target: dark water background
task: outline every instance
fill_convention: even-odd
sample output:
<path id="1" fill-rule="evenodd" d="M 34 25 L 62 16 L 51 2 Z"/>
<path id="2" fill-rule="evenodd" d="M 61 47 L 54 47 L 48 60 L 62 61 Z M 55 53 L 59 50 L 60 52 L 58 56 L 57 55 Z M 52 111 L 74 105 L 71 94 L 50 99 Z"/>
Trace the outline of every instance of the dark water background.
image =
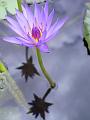
<path id="1" fill-rule="evenodd" d="M 56 14 L 62 16 L 66 15 L 70 18 L 65 27 L 61 30 L 60 31 L 53 40 L 48 43 L 49 46 L 51 51 L 50 53 L 42 53 L 44 63 L 48 72 L 56 82 L 57 83 L 57 87 L 50 94 L 47 98 L 47 100 L 54 103 L 54 105 L 49 109 L 50 113 L 46 115 L 47 120 L 90 120 L 90 56 L 87 56 L 87 52 L 85 47 L 84 47 L 82 39 L 83 37 L 83 20 L 82 20 L 84 15 L 85 9 L 85 2 L 90 1 L 88 0 L 55 0 L 49 3 L 50 10 L 55 7 L 55 10 Z M 25 79 L 21 77 L 20 71 L 17 70 L 16 67 L 20 66 L 23 61 L 24 63 L 25 59 L 25 48 L 4 42 L 0 39 L 0 58 L 4 60 L 9 69 L 10 73 L 12 76 L 16 81 L 23 93 L 27 101 L 28 102 L 32 100 L 33 98 L 33 93 L 38 93 L 36 94 L 42 97 L 48 87 L 48 83 L 43 76 L 39 67 L 34 49 L 29 49 L 29 54 L 33 56 L 34 63 L 38 70 L 41 75 L 41 77 L 37 76 L 34 77 L 34 79 L 29 78 L 28 82 L 26 83 L 25 84 Z M 31 115 L 31 116 L 26 115 L 22 108 L 18 105 L 12 95 L 6 90 L 0 93 L 0 120 L 32 120 L 36 119 Z M 6 35 L 11 35 L 14 33 L 9 29 L 1 22 L 0 23 L 0 34 L 1 36 Z M 41 118 L 38 118 L 38 120 L 41 120 Z"/>

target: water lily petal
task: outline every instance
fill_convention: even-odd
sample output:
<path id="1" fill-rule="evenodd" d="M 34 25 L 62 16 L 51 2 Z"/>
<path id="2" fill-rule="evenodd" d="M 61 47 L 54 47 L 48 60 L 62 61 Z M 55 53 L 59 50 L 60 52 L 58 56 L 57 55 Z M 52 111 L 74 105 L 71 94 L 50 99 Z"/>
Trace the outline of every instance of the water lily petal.
<path id="1" fill-rule="evenodd" d="M 3 40 L 8 42 L 13 43 L 24 46 L 33 47 L 34 45 L 33 44 L 26 41 L 24 41 L 26 40 L 20 37 L 4 37 Z"/>
<path id="2" fill-rule="evenodd" d="M 35 3 L 35 7 L 34 14 L 34 18 L 36 18 L 36 22 L 38 22 L 35 24 L 38 24 L 39 21 L 40 11 L 39 5 Z"/>
<path id="3" fill-rule="evenodd" d="M 42 40 L 42 44 L 47 42 L 51 40 L 52 40 L 52 38 L 60 31 L 55 31 L 57 32 L 53 32 L 55 33 L 51 35 L 43 41 Z"/>
<path id="4" fill-rule="evenodd" d="M 26 15 L 26 18 L 31 28 L 33 27 L 33 25 L 34 17 L 32 12 L 30 8 L 26 3 L 23 7 L 24 15 L 25 17 Z M 25 14 L 27 13 L 27 15 Z M 25 9 L 24 10 L 24 8 L 25 8 Z M 26 10 L 26 13 L 25 12 Z"/>
<path id="5" fill-rule="evenodd" d="M 58 23 L 59 20 L 57 18 L 56 22 L 51 26 L 53 27 L 49 27 L 51 28 L 47 31 L 46 39 L 47 38 L 51 35 L 55 28 Z"/>
<path id="6" fill-rule="evenodd" d="M 17 44 L 22 45 L 22 41 L 19 39 L 14 38 L 16 37 L 4 37 L 3 40 L 8 42 Z"/>
<path id="7" fill-rule="evenodd" d="M 47 30 L 50 28 L 52 21 L 54 13 L 54 8 L 48 17 L 47 22 Z"/>
<path id="8" fill-rule="evenodd" d="M 16 18 L 20 26 L 23 30 L 25 32 L 28 34 L 29 31 L 31 30 L 29 24 L 27 20 L 23 14 L 24 13 L 22 13 L 17 10 L 16 11 Z"/>
<path id="9" fill-rule="evenodd" d="M 27 20 L 27 14 L 24 4 L 21 5 L 22 7 L 23 14 Z"/>
<path id="10" fill-rule="evenodd" d="M 48 0 L 45 4 L 44 10 L 46 21 L 48 17 Z"/>
<path id="11" fill-rule="evenodd" d="M 61 20 L 57 19 L 57 20 L 52 27 L 48 30 L 47 34 L 46 39 L 50 36 L 52 35 L 60 29 L 64 24 L 68 18 L 67 17 Z"/>
<path id="12" fill-rule="evenodd" d="M 40 42 L 44 41 L 47 33 L 45 29 L 44 32 L 43 31 L 42 36 L 39 41 Z"/>
<path id="13" fill-rule="evenodd" d="M 48 46 L 45 44 L 43 44 L 37 47 L 39 48 L 41 52 L 49 52 Z"/>
<path id="14" fill-rule="evenodd" d="M 62 26 L 63 28 L 63 26 L 68 19 L 68 17 L 63 18 L 61 21 L 60 19 L 56 26 L 53 32 L 52 31 L 52 35 L 53 33 L 58 31 Z"/>
<path id="15" fill-rule="evenodd" d="M 24 33 L 17 22 L 13 19 L 12 18 L 7 16 L 6 19 L 9 23 L 8 26 L 14 31 L 21 36 L 25 37 L 25 34 Z"/>
<path id="16" fill-rule="evenodd" d="M 42 29 L 43 32 L 46 28 L 46 23 L 44 10 L 42 10 L 41 13 L 39 21 L 40 28 Z"/>

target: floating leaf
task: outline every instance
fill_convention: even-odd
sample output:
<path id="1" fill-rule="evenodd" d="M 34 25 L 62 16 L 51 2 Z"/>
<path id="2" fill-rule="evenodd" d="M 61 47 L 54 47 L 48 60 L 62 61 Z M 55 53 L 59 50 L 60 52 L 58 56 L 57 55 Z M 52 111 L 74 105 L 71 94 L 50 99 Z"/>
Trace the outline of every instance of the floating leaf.
<path id="1" fill-rule="evenodd" d="M 90 54 L 90 3 L 87 3 L 86 6 L 87 7 L 84 19 L 84 39 L 83 37 L 84 46 L 87 48 L 87 52 L 89 56 Z"/>
<path id="2" fill-rule="evenodd" d="M 18 8 L 17 4 L 17 0 L 0 0 L 0 19 L 5 19 L 6 13 L 6 9 L 9 13 L 14 14 L 15 14 L 15 8 Z"/>
<path id="3" fill-rule="evenodd" d="M 25 76 L 26 83 L 27 82 L 29 75 L 32 79 L 35 74 L 40 75 L 36 68 L 35 67 L 33 63 L 32 55 L 27 61 L 26 63 L 21 63 L 24 64 L 16 69 L 21 69 L 22 71 L 22 76 Z"/>
<path id="4" fill-rule="evenodd" d="M 6 11 L 7 11 L 13 15 L 15 14 L 15 9 L 17 8 L 18 10 L 17 0 L 0 0 L 0 20 L 3 19 L 5 19 L 5 17 L 7 13 Z M 33 4 L 34 2 L 34 0 L 27 0 L 25 1 L 29 4 Z M 36 0 L 37 3 L 45 2 L 47 0 Z"/>

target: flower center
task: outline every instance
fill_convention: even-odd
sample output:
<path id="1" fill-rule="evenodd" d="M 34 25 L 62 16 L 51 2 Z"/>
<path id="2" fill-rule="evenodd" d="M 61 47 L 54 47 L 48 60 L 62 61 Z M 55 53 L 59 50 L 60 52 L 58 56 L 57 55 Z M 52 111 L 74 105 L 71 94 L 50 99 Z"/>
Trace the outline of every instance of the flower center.
<path id="1" fill-rule="evenodd" d="M 32 37 L 36 40 L 34 41 L 38 42 L 40 37 L 41 37 L 41 32 L 37 27 L 33 27 L 32 30 Z"/>

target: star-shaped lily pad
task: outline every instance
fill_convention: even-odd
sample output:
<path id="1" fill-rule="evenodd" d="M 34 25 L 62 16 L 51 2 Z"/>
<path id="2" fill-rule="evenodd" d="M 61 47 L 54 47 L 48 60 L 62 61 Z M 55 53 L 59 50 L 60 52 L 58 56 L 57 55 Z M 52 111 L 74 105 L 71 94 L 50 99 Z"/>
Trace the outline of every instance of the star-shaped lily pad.
<path id="1" fill-rule="evenodd" d="M 44 99 L 39 97 L 35 94 L 34 93 L 34 97 L 35 101 L 34 99 L 31 103 L 27 103 L 32 106 L 27 114 L 31 113 L 36 116 L 34 117 L 37 118 L 39 114 L 44 120 L 45 120 L 45 112 L 49 113 L 48 109 L 49 107 L 50 106 L 54 104 L 44 101 L 46 100 Z"/>
<path id="2" fill-rule="evenodd" d="M 28 79 L 28 77 L 29 77 L 33 78 L 35 74 L 38 75 L 40 75 L 36 68 L 35 67 L 33 63 L 33 60 L 32 55 L 27 61 L 26 63 L 21 63 L 24 64 L 16 69 L 18 69 L 22 70 L 22 76 L 25 76 L 26 83 Z"/>

